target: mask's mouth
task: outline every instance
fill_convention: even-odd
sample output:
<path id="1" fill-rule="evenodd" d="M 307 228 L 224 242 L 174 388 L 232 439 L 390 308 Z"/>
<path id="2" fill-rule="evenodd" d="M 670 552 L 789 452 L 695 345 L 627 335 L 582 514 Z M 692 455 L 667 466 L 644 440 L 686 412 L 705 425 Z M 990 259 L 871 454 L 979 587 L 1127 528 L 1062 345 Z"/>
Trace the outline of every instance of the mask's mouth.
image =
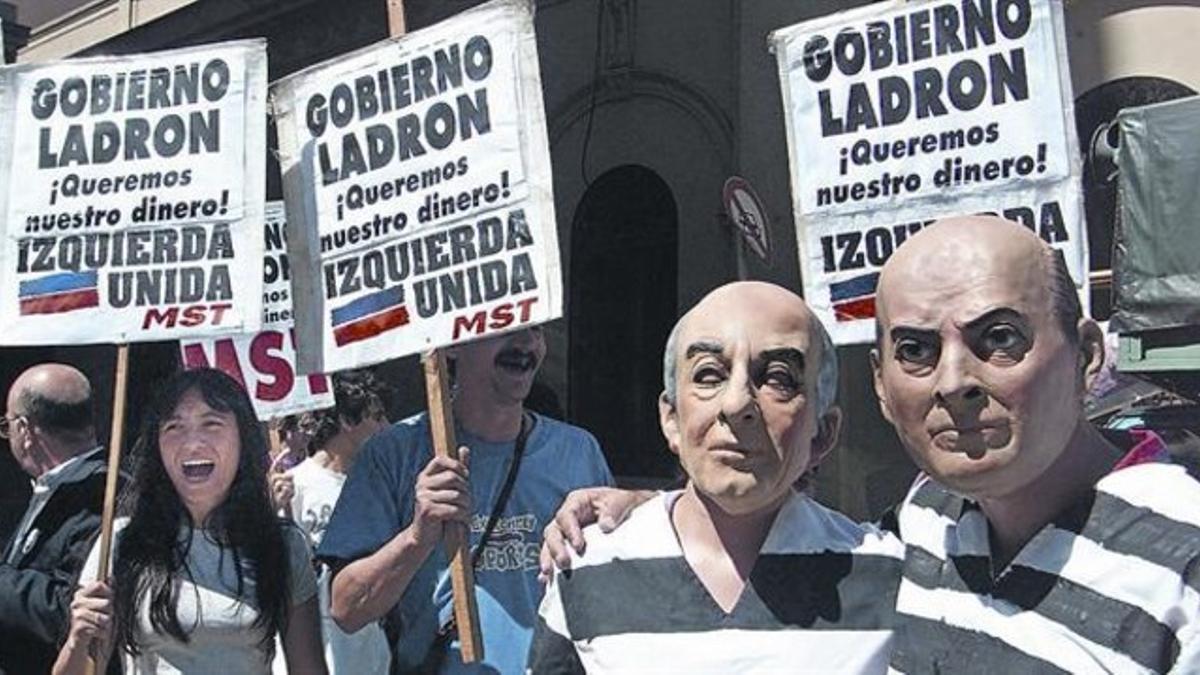
<path id="1" fill-rule="evenodd" d="M 201 482 L 205 480 L 212 474 L 215 469 L 215 462 L 211 460 L 198 459 L 185 461 L 181 464 L 184 478 L 190 482 Z"/>
<path id="2" fill-rule="evenodd" d="M 502 350 L 495 358 L 495 363 L 497 367 L 516 374 L 523 374 L 536 368 L 538 361 L 536 355 L 530 351 L 513 348 Z"/>

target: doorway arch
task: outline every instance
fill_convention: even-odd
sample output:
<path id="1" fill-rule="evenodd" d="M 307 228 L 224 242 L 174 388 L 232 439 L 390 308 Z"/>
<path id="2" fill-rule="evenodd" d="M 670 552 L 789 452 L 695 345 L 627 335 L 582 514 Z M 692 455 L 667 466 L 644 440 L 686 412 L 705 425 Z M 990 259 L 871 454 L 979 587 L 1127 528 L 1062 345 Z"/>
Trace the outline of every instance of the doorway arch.
<path id="1" fill-rule="evenodd" d="M 666 447 L 659 429 L 656 400 L 662 389 L 661 349 L 676 318 L 678 267 L 678 214 L 673 192 L 658 174 L 642 165 L 625 165 L 608 170 L 589 185 L 579 203 L 572 226 L 569 289 L 569 353 L 568 402 L 570 419 L 593 433 L 601 443 L 614 475 L 630 478 L 668 478 L 675 475 L 677 463 Z"/>

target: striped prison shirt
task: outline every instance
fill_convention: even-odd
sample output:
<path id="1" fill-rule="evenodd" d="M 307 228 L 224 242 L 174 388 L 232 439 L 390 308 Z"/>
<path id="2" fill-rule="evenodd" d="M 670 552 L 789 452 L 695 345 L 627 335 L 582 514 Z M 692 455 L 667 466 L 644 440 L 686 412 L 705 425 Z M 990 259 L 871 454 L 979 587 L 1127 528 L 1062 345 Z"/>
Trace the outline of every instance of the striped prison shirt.
<path id="1" fill-rule="evenodd" d="M 906 544 L 906 561 L 896 609 L 900 617 L 891 667 L 902 673 L 1131 673 L 1200 672 L 1200 526 L 1200 486 L 1182 467 L 1163 461 L 1161 451 L 1151 461 L 1123 462 L 1080 501 L 1038 532 L 999 575 L 993 578 L 987 521 L 976 503 L 952 493 L 927 478 L 918 479 L 899 512 L 899 527 Z M 1162 444 L 1152 435 L 1131 452 L 1146 454 L 1147 443 Z"/>
<path id="2" fill-rule="evenodd" d="M 713 599 L 685 559 L 669 513 L 679 491 L 658 496 L 636 509 L 625 524 L 607 535 L 594 526 L 586 528 L 587 553 L 573 559 L 572 570 L 555 573 L 543 599 L 529 660 L 532 673 L 684 672 L 695 673 L 806 672 L 883 672 L 887 666 L 903 550 L 895 536 L 854 522 L 797 492 L 788 498 L 773 523 L 741 596 L 728 614 Z"/>

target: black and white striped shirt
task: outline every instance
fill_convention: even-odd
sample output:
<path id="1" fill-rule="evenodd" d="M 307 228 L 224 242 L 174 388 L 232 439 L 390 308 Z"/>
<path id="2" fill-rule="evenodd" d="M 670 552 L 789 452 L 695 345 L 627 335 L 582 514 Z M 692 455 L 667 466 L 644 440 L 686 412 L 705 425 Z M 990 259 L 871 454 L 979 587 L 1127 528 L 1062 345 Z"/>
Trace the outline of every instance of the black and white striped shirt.
<path id="1" fill-rule="evenodd" d="M 570 572 L 557 572 L 543 599 L 530 657 L 530 669 L 535 673 L 662 671 L 698 673 L 801 672 L 884 672 L 889 654 L 903 548 L 895 537 L 866 525 L 860 525 L 798 493 L 786 501 L 769 532 L 741 597 L 728 614 L 714 601 L 686 561 L 669 515 L 675 494 L 660 495 L 635 510 L 627 522 L 609 535 L 588 527 L 586 554 L 574 559 Z"/>
<path id="2" fill-rule="evenodd" d="M 987 521 L 976 503 L 954 494 L 927 478 L 916 482 L 899 513 L 900 532 L 906 543 L 906 560 L 897 606 L 900 623 L 892 663 L 893 671 L 908 673 L 1012 672 L 1017 673 L 1145 673 L 1200 672 L 1200 486 L 1182 467 L 1162 462 L 1147 462 L 1121 469 L 1105 476 L 1085 498 L 1036 534 L 1005 569 L 993 579 Z"/>

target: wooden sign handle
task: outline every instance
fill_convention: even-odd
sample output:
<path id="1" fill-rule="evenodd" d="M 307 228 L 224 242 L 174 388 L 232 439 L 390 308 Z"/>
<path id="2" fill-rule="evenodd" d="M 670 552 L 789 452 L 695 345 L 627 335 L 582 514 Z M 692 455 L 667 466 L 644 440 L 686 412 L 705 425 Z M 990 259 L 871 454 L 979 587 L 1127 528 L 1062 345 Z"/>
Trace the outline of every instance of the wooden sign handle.
<path id="1" fill-rule="evenodd" d="M 463 663 L 473 663 L 482 660 L 484 652 L 474 588 L 473 568 L 468 543 L 468 533 L 463 523 L 446 523 L 444 527 L 444 541 L 449 559 L 453 594 L 454 615 L 460 640 L 460 649 Z M 457 459 L 459 454 L 455 435 L 448 374 L 444 353 L 438 349 L 423 355 L 422 361 L 425 375 L 429 420 L 435 454 Z"/>
<path id="2" fill-rule="evenodd" d="M 454 617 L 459 636 L 462 661 L 467 664 L 481 661 L 485 657 L 474 588 L 474 579 L 468 544 L 468 534 L 464 524 L 448 524 L 444 525 L 444 541 L 450 562 Z M 449 377 L 443 352 L 436 350 L 423 354 L 422 361 L 426 382 L 427 404 L 434 451 L 437 455 L 458 458 L 458 448 L 455 434 L 450 395 Z M 404 0 L 387 0 L 389 35 L 400 38 L 406 31 Z"/>
<path id="3" fill-rule="evenodd" d="M 462 661 L 467 664 L 481 661 L 485 657 L 474 588 L 474 579 L 468 544 L 468 533 L 464 524 L 448 524 L 444 525 L 444 541 L 450 562 L 454 617 L 459 636 Z M 426 382 L 427 404 L 434 451 L 437 455 L 458 458 L 458 448 L 455 434 L 450 395 L 449 377 L 443 352 L 436 350 L 423 354 L 422 361 Z M 387 0 L 389 35 L 400 38 L 406 31 L 404 0 Z"/>
<path id="4" fill-rule="evenodd" d="M 108 448 L 108 459 L 100 538 L 99 564 L 97 570 L 97 579 L 105 579 L 108 575 L 112 548 L 113 528 L 122 451 L 128 374 L 128 344 L 118 344 L 117 352 L 111 433 Z M 97 668 L 97 655 L 91 654 L 85 668 L 86 675 L 95 675 Z M 93 642 L 93 650 L 97 645 Z"/>
<path id="5" fill-rule="evenodd" d="M 404 9 L 404 0 L 387 0 L 389 36 L 394 37 L 398 37 L 403 36 L 406 32 L 406 23 Z"/>

